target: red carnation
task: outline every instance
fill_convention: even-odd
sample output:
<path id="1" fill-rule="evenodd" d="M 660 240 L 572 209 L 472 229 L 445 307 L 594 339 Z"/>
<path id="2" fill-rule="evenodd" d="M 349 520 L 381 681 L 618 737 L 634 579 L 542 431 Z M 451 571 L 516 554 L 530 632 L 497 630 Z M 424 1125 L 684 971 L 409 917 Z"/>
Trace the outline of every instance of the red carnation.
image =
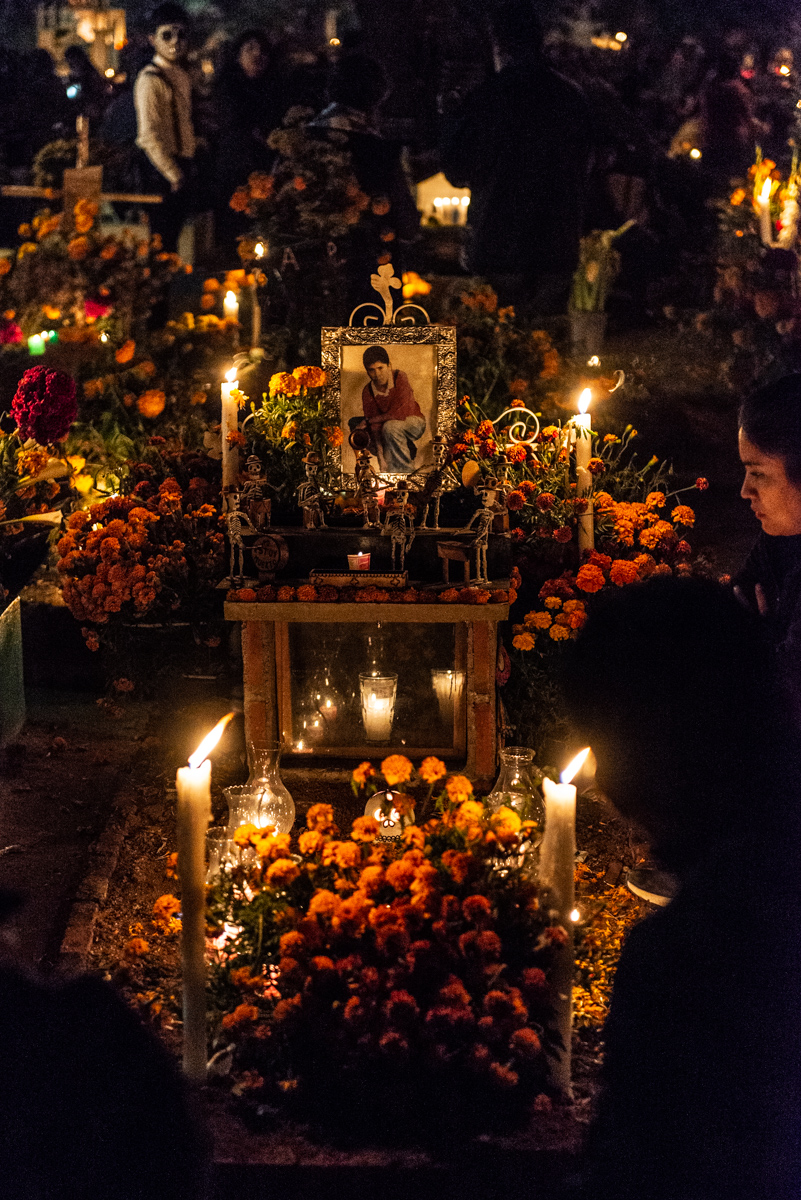
<path id="1" fill-rule="evenodd" d="M 76 387 L 75 381 L 65 372 L 37 366 L 27 370 L 21 378 L 12 402 L 11 414 L 17 425 L 22 440 L 32 439 L 42 445 L 52 444 L 62 439 L 67 433 L 77 414 Z"/>

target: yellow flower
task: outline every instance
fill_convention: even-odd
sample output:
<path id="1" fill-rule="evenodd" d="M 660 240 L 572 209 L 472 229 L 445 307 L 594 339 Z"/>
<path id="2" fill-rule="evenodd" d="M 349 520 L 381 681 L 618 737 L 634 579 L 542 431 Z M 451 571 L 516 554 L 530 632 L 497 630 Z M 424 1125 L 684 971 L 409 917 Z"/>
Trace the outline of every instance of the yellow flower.
<path id="1" fill-rule="evenodd" d="M 42 311 L 45 318 L 50 321 L 56 321 L 60 319 L 61 315 L 61 310 L 58 308 L 48 304 L 44 304 L 42 307 Z"/>
<path id="2" fill-rule="evenodd" d="M 317 830 L 306 830 L 300 834 L 298 841 L 299 850 L 302 855 L 307 856 L 317 854 L 325 844 L 323 836 Z"/>
<path id="3" fill-rule="evenodd" d="M 557 596 L 550 596 L 545 599 L 544 604 L 547 609 L 557 609 L 561 607 L 562 603 L 561 599 Z"/>
<path id="4" fill-rule="evenodd" d="M 569 630 L 565 626 L 554 624 L 549 630 L 549 635 L 554 641 L 558 641 L 568 639 L 570 636 Z"/>
<path id="5" fill-rule="evenodd" d="M 524 633 L 513 636 L 512 643 L 514 648 L 527 651 L 535 648 L 535 639 L 533 635 L 529 633 Z"/>
<path id="6" fill-rule="evenodd" d="M 288 886 L 300 875 L 300 869 L 292 859 L 286 858 L 279 858 L 271 864 L 267 872 L 267 880 L 270 885 L 278 888 Z"/>
<path id="7" fill-rule="evenodd" d="M 430 756 L 423 760 L 419 769 L 420 776 L 424 782 L 432 785 L 438 780 L 444 778 L 447 773 L 447 769 L 444 763 L 436 757 Z"/>
<path id="8" fill-rule="evenodd" d="M 327 375 L 325 371 L 318 367 L 314 366 L 301 366 L 294 369 L 293 375 L 303 387 L 310 389 L 323 386 L 327 381 Z"/>
<path id="9" fill-rule="evenodd" d="M 257 826 L 251 823 L 247 823 L 237 828 L 233 836 L 233 841 L 240 846 L 245 846 L 249 844 L 252 838 L 260 836 L 260 831 Z"/>
<path id="10" fill-rule="evenodd" d="M 391 787 L 410 779 L 413 769 L 413 765 L 409 759 L 402 755 L 391 755 L 382 762 L 381 771 L 387 783 Z"/>
<path id="11" fill-rule="evenodd" d="M 287 396 L 291 396 L 298 395 L 301 390 L 301 383 L 293 374 L 286 372 L 280 372 L 273 375 L 269 382 L 269 393 L 272 398 L 279 394 Z"/>
<path id="12" fill-rule="evenodd" d="M 121 365 L 130 362 L 135 354 L 136 344 L 133 339 L 128 339 L 119 347 L 115 354 L 115 359 L 117 363 Z"/>
<path id="13" fill-rule="evenodd" d="M 452 802 L 461 802 L 469 799 L 473 792 L 473 786 L 469 779 L 463 775 L 453 775 L 447 781 L 445 786 L 448 797 Z"/>
<path id="14" fill-rule="evenodd" d="M 663 492 L 659 491 L 648 493 L 645 503 L 648 508 L 662 508 L 665 504 L 665 496 Z"/>
<path id="15" fill-rule="evenodd" d="M 166 397 L 164 392 L 159 389 L 152 389 L 144 392 L 139 396 L 137 403 L 137 407 L 140 414 L 148 418 L 154 418 L 160 415 L 164 410 L 166 403 Z"/>
<path id="16" fill-rule="evenodd" d="M 26 255 L 31 254 L 36 252 L 38 248 L 36 243 L 30 242 L 25 242 L 18 248 L 17 255 L 18 260 L 23 259 Z"/>
<path id="17" fill-rule="evenodd" d="M 360 787 L 364 785 L 368 777 L 374 773 L 370 761 L 364 761 L 352 772 L 352 780 L 356 785 Z"/>

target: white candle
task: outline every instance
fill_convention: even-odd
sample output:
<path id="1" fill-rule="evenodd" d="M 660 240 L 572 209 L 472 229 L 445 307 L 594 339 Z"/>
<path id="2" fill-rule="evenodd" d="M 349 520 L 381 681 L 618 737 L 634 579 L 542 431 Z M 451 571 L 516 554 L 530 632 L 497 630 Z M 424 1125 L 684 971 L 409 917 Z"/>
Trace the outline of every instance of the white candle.
<path id="1" fill-rule="evenodd" d="M 239 455 L 237 446 L 229 442 L 228 435 L 238 431 L 238 406 L 236 398 L 230 393 L 237 388 L 236 367 L 226 373 L 225 381 L 221 384 L 221 433 L 222 467 L 223 509 L 226 510 L 226 497 L 237 488 L 239 478 Z"/>
<path id="2" fill-rule="evenodd" d="M 392 723 L 392 701 L 388 698 L 378 697 L 374 692 L 367 695 L 363 707 L 363 722 L 368 741 L 385 741 L 389 739 Z"/>
<path id="3" fill-rule="evenodd" d="M 590 388 L 585 388 L 580 395 L 578 403 L 579 412 L 572 420 L 575 437 L 577 488 L 577 497 L 587 497 L 591 491 L 592 477 L 588 467 L 592 452 L 591 419 L 588 410 L 592 397 Z M 587 499 L 587 511 L 578 515 L 578 543 L 580 552 L 594 549 L 594 524 L 592 506 L 592 501 Z"/>
<path id="4" fill-rule="evenodd" d="M 239 310 L 239 304 L 236 293 L 232 290 L 228 290 L 225 294 L 223 304 L 223 309 L 225 318 L 233 322 L 238 322 Z"/>
<path id="5" fill-rule="evenodd" d="M 446 729 L 453 726 L 454 719 L 455 705 L 461 694 L 464 682 L 464 673 L 447 669 L 433 669 L 431 673 L 432 685 L 437 697 L 441 720 Z"/>
<path id="6" fill-rule="evenodd" d="M 254 275 L 251 291 L 252 297 L 251 347 L 256 347 L 260 344 L 261 338 L 261 311 L 258 294 L 258 286 Z"/>
<path id="7" fill-rule="evenodd" d="M 581 768 L 589 752 L 588 747 L 574 758 L 562 774 L 558 785 L 546 777 L 542 780 L 546 814 L 545 829 L 540 849 L 539 875 L 542 886 L 550 891 L 550 908 L 555 911 L 557 921 L 568 933 L 568 943 L 556 957 L 551 975 L 556 1027 L 565 1046 L 551 1063 L 551 1073 L 554 1084 L 567 1095 L 570 1091 L 571 1073 L 572 997 L 574 963 L 572 914 L 575 900 L 575 829 L 576 789 L 571 781 Z"/>
<path id="8" fill-rule="evenodd" d="M 178 770 L 176 779 L 177 795 L 177 823 L 178 869 L 181 887 L 182 923 L 181 943 L 183 987 L 183 1066 L 185 1075 L 199 1082 L 205 1081 L 207 1060 L 206 1031 L 205 895 L 205 847 L 206 831 L 211 818 L 210 788 L 211 764 L 206 757 L 217 743 L 233 714 L 228 714 L 215 727 L 189 759 L 189 766 Z"/>
<path id="9" fill-rule="evenodd" d="M 771 178 L 766 178 L 758 198 L 758 208 L 761 242 L 767 247 L 771 247 L 773 240 L 773 231 L 770 210 L 770 200 L 772 185 Z"/>

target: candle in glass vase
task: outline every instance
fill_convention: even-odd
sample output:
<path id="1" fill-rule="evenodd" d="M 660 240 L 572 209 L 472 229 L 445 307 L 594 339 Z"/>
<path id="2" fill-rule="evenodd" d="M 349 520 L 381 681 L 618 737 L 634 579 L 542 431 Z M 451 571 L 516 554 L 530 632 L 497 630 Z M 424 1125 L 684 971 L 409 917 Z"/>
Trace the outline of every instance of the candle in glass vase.
<path id="1" fill-rule="evenodd" d="M 464 682 L 464 673 L 450 669 L 432 669 L 431 674 L 432 686 L 436 694 L 442 723 L 446 729 L 452 728 L 454 720 L 455 706 L 461 694 Z"/>
<path id="2" fill-rule="evenodd" d="M 572 421 L 575 437 L 577 497 L 588 497 L 592 487 L 592 477 L 588 467 L 592 452 L 591 419 L 588 411 L 592 396 L 591 389 L 585 388 L 580 395 L 578 403 L 579 411 Z M 594 523 L 591 499 L 587 499 L 587 511 L 578 515 L 578 543 L 580 551 L 594 549 Z"/>
<path id="3" fill-rule="evenodd" d="M 205 1081 L 207 1060 L 206 1031 L 205 894 L 206 869 L 205 856 L 206 835 L 211 816 L 210 790 L 211 766 L 207 756 L 216 746 L 233 712 L 220 721 L 201 743 L 189 760 L 189 766 L 179 769 L 176 776 L 178 867 L 181 890 L 182 922 L 181 946 L 183 991 L 183 1067 L 186 1075 L 199 1082 Z"/>
<path id="4" fill-rule="evenodd" d="M 361 705 L 363 725 L 368 742 L 387 742 L 390 738 L 394 716 L 394 712 L 397 684 L 397 675 L 360 674 Z"/>
<path id="5" fill-rule="evenodd" d="M 574 965 L 573 936 L 573 914 L 575 898 L 575 833 L 576 787 L 571 783 L 589 754 L 589 747 L 577 755 L 561 774 L 559 785 L 544 777 L 543 788 L 546 816 L 544 834 L 540 848 L 539 876 L 542 886 L 550 891 L 549 907 L 556 912 L 557 921 L 567 933 L 567 942 L 555 959 L 550 978 L 556 1027 L 562 1039 L 563 1047 L 551 1064 L 551 1075 L 554 1083 L 565 1094 L 570 1093 L 571 1071 L 572 996 Z"/>
<path id="6" fill-rule="evenodd" d="M 238 432 L 238 405 L 236 397 L 231 394 L 237 389 L 236 367 L 227 372 L 221 387 L 221 432 L 223 500 L 225 509 L 225 498 L 236 489 L 239 479 L 239 457 L 238 448 L 229 441 L 229 434 Z"/>

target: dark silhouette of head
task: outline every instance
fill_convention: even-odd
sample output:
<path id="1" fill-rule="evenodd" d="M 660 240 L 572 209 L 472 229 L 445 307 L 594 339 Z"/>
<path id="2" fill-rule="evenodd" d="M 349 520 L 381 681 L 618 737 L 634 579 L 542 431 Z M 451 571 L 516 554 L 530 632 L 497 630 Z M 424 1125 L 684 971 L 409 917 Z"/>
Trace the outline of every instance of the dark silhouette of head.
<path id="1" fill-rule="evenodd" d="M 370 113 L 380 104 L 387 92 L 387 78 L 383 68 L 377 60 L 362 54 L 344 54 L 336 63 L 331 71 L 327 87 L 328 100 L 363 113 Z"/>
<path id="2" fill-rule="evenodd" d="M 681 875 L 690 870 L 716 843 L 747 827 L 756 810 L 766 813 L 778 789 L 765 783 L 783 773 L 793 738 L 760 624 L 724 587 L 708 581 L 658 577 L 599 600 L 566 661 L 563 684 L 569 716 L 583 740 L 591 744 L 597 758 L 597 784 L 622 815 L 645 831 L 660 862 Z"/>
<path id="3" fill-rule="evenodd" d="M 492 12 L 490 20 L 496 45 L 500 52 L 514 59 L 541 54 L 543 42 L 543 31 L 542 26 L 530 0 L 502 0 Z"/>
<path id="4" fill-rule="evenodd" d="M 779 457 L 783 460 L 786 474 L 791 482 L 801 487 L 801 373 L 787 376 L 752 393 L 741 404 L 738 415 L 739 427 L 750 442 L 765 454 Z"/>
<path id="5" fill-rule="evenodd" d="M 160 27 L 167 25 L 182 25 L 188 28 L 190 24 L 190 18 L 185 8 L 177 3 L 167 2 L 158 5 L 151 10 L 147 17 L 146 32 L 154 35 Z"/>

